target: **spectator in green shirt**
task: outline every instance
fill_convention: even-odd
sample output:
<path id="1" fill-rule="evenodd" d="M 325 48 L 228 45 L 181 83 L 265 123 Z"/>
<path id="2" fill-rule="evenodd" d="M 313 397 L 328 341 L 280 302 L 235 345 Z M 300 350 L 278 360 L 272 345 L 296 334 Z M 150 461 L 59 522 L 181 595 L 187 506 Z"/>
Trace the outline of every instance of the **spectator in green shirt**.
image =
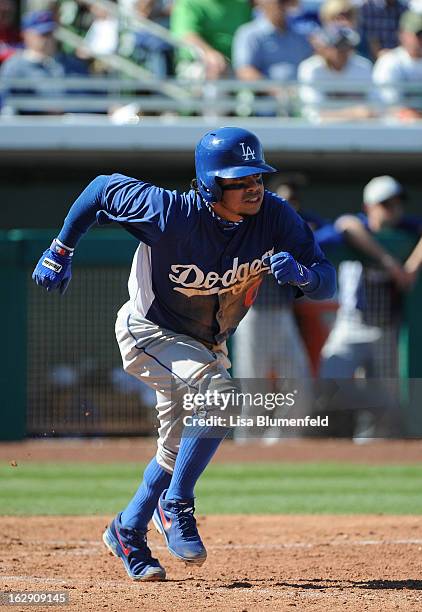
<path id="1" fill-rule="evenodd" d="M 231 51 L 233 36 L 238 27 L 251 20 L 252 16 L 252 9 L 250 0 L 175 0 L 171 16 L 170 26 L 173 33 L 180 39 L 187 43 L 194 45 L 198 48 L 202 61 L 196 61 L 189 52 L 183 51 L 179 53 L 177 65 L 177 72 L 179 76 L 192 78 L 197 77 L 205 77 L 209 79 L 217 79 L 230 74 L 231 66 Z"/>

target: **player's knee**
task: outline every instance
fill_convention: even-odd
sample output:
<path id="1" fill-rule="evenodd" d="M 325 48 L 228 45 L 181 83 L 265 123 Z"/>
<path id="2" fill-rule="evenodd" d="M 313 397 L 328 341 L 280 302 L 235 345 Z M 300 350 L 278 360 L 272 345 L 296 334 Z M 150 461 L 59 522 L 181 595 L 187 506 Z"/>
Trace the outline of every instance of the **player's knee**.
<path id="1" fill-rule="evenodd" d="M 160 444 L 159 443 L 156 455 L 156 459 L 158 464 L 167 472 L 171 474 L 173 473 L 176 459 L 177 455 L 177 450 L 172 450 Z"/>
<path id="2" fill-rule="evenodd" d="M 239 415 L 242 410 L 242 405 L 240 389 L 236 382 L 233 379 L 216 377 L 211 380 L 206 390 L 204 406 L 204 411 L 209 415 L 217 415 L 226 417 Z"/>

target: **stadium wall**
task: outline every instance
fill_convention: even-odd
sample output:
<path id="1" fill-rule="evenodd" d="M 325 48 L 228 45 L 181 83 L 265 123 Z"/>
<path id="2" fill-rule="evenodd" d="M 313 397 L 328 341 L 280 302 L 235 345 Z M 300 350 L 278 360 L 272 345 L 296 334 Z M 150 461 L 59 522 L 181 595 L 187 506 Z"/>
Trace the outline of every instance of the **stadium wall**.
<path id="1" fill-rule="evenodd" d="M 20 227 L 33 228 L 58 227 L 71 203 L 85 185 L 98 174 L 117 171 L 172 188 L 186 189 L 194 173 L 193 154 L 195 143 L 204 132 L 216 125 L 233 122 L 232 118 L 215 118 L 212 123 L 200 118 L 171 119 L 144 119 L 137 125 L 115 126 L 105 118 L 62 117 L 61 118 L 10 118 L 0 122 L 0 189 L 2 197 L 2 229 Z M 284 172 L 302 172 L 307 181 L 303 188 L 303 206 L 331 219 L 342 212 L 360 210 L 362 188 L 375 174 L 392 174 L 409 189 L 409 211 L 417 212 L 422 196 L 422 185 L 419 174 L 422 163 L 422 125 L 387 125 L 377 123 L 315 126 L 298 121 L 255 119 L 247 122 L 235 122 L 255 131 L 263 141 L 268 161 Z"/>

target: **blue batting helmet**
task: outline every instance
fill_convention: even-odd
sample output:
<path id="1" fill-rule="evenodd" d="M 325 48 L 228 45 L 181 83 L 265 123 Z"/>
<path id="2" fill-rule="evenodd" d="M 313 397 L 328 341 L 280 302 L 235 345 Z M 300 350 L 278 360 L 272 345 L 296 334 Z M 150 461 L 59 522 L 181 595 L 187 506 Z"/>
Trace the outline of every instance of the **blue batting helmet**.
<path id="1" fill-rule="evenodd" d="M 195 155 L 196 176 L 198 189 L 204 200 L 211 204 L 220 201 L 222 197 L 222 190 L 218 182 L 217 178 L 238 178 L 256 174 L 277 172 L 275 168 L 265 163 L 262 146 L 256 135 L 246 129 L 235 127 L 223 127 L 207 133 L 201 138 L 196 148 Z"/>

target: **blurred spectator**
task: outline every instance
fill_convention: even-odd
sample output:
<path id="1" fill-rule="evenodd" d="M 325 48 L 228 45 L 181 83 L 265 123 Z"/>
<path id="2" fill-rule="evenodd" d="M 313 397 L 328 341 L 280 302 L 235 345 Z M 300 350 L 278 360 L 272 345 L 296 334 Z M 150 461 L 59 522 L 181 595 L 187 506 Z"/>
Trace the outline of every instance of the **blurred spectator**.
<path id="1" fill-rule="evenodd" d="M 233 43 L 233 65 L 237 77 L 243 80 L 258 80 L 264 78 L 286 81 L 291 81 L 296 79 L 297 68 L 301 62 L 312 54 L 312 49 L 306 37 L 290 30 L 287 24 L 287 15 L 288 9 L 292 4 L 292 0 L 257 0 L 258 7 L 262 10 L 262 14 L 252 21 L 240 27 L 236 33 Z"/>
<path id="2" fill-rule="evenodd" d="M 323 27 L 334 25 L 351 29 L 356 30 L 358 26 L 358 19 L 359 15 L 357 7 L 349 0 L 325 0 L 321 5 L 319 13 L 320 20 Z"/>
<path id="3" fill-rule="evenodd" d="M 49 11 L 36 11 L 24 15 L 22 22 L 22 33 L 24 44 L 24 49 L 17 52 L 2 64 L 0 71 L 0 79 L 28 79 L 33 80 L 49 78 L 61 78 L 67 75 L 87 75 L 86 65 L 80 60 L 72 56 L 58 52 L 57 46 L 54 36 L 54 32 L 57 26 L 53 14 Z M 61 86 L 53 85 L 47 89 L 38 87 L 32 82 L 31 84 L 6 88 L 5 95 L 14 93 L 25 94 L 36 94 L 49 96 L 63 96 L 66 90 Z M 47 112 L 55 112 L 54 109 Z"/>
<path id="4" fill-rule="evenodd" d="M 162 79 L 174 73 L 174 47 L 160 37 L 144 28 L 135 28 L 129 19 L 123 19 L 124 26 L 121 32 L 119 49 L 119 53 L 144 67 L 157 77 Z M 138 16 L 155 22 L 164 27 L 168 26 L 171 4 L 165 1 L 157 2 L 153 0 L 135 0 L 125 7 L 130 9 L 134 17 Z"/>
<path id="5" fill-rule="evenodd" d="M 138 14 L 164 27 L 168 28 L 170 24 L 169 22 L 173 4 L 173 0 L 118 0 L 118 5 L 127 11 L 133 12 L 137 10 Z"/>
<path id="6" fill-rule="evenodd" d="M 369 90 L 372 82 L 372 65 L 369 60 L 356 54 L 355 49 L 360 39 L 356 32 L 347 28 L 331 25 L 320 31 L 314 38 L 313 42 L 317 53 L 300 64 L 298 72 L 298 80 L 301 85 L 299 92 L 301 101 L 303 105 L 303 115 L 313 121 L 345 121 L 365 119 L 374 115 L 367 103 L 370 98 L 367 93 L 356 91 L 356 85 L 368 85 Z M 330 108 L 332 103 L 336 103 L 336 107 Z"/>
<path id="7" fill-rule="evenodd" d="M 394 48 L 399 44 L 398 35 L 400 17 L 406 11 L 406 5 L 400 0 L 364 0 L 360 8 L 360 29 L 362 38 L 365 42 L 370 54 L 371 59 L 376 60 L 385 50 Z"/>
<path id="8" fill-rule="evenodd" d="M 379 323 L 379 317 L 384 316 L 389 327 L 396 322 L 400 309 L 399 293 L 413 286 L 422 263 L 421 249 L 417 246 L 403 266 L 394 256 L 386 251 L 373 237 L 386 228 L 396 228 L 417 237 L 422 235 L 422 217 L 416 218 L 405 215 L 403 205 L 405 194 L 403 187 L 391 176 L 379 176 L 371 180 L 366 186 L 363 192 L 363 204 L 364 212 L 356 215 L 343 215 L 331 226 L 327 226 L 315 233 L 322 248 L 328 249 L 345 241 L 377 263 L 380 269 L 377 274 L 367 274 L 367 268 L 359 261 L 346 261 L 340 265 L 338 278 L 339 292 L 339 307 L 335 325 L 322 352 L 323 360 L 321 368 L 321 376 L 329 378 L 352 377 L 358 366 L 363 366 L 363 361 L 372 372 L 374 364 L 368 362 L 375 341 L 379 340 L 383 330 L 372 325 Z M 390 293 L 390 308 L 382 307 L 379 298 L 381 292 L 373 292 L 375 283 L 383 287 L 385 301 Z M 381 375 L 393 377 L 397 375 L 396 364 L 393 358 L 390 367 Z"/>
<path id="9" fill-rule="evenodd" d="M 185 42 L 196 46 L 202 54 L 202 62 L 194 61 L 191 53 L 182 51 L 178 54 L 177 73 L 183 78 L 198 78 L 217 79 L 230 74 L 232 41 L 235 32 L 243 24 L 248 22 L 252 17 L 252 9 L 249 0 L 187 0 L 175 0 L 170 20 L 171 30 L 174 35 Z"/>
<path id="10" fill-rule="evenodd" d="M 287 20 L 288 28 L 292 31 L 296 32 L 308 38 L 309 39 L 312 35 L 320 26 L 319 13 L 318 15 L 317 5 L 312 4 L 307 7 L 306 2 L 303 7 L 300 1 L 296 3 L 292 3 L 288 10 Z"/>
<path id="11" fill-rule="evenodd" d="M 21 43 L 19 31 L 15 25 L 16 8 L 14 3 L 10 0 L 0 0 L 0 64 L 11 56 L 16 50 L 16 49 Z"/>
<path id="12" fill-rule="evenodd" d="M 320 20 L 323 27 L 332 26 L 343 27 L 359 31 L 359 27 L 360 15 L 358 5 L 350 0 L 325 0 L 321 5 L 319 13 Z M 359 55 L 370 58 L 370 52 L 367 46 L 366 39 L 361 37 L 360 42 L 356 50 Z M 312 43 L 313 39 L 311 35 Z"/>
<path id="13" fill-rule="evenodd" d="M 118 21 L 107 8 L 103 8 L 102 6 L 92 5 L 90 9 L 93 19 L 91 24 L 85 36 L 85 42 L 90 52 L 94 57 L 98 57 L 110 55 L 116 52 L 119 40 L 119 26 Z"/>
<path id="14" fill-rule="evenodd" d="M 406 121 L 422 118 L 422 12 L 406 11 L 400 19 L 400 30 L 399 34 L 400 46 L 381 55 L 374 66 L 373 75 L 373 81 L 378 87 L 379 94 L 383 103 L 392 106 L 391 114 L 401 120 Z M 414 91 L 406 91 L 405 86 L 414 84 L 420 86 Z"/>
<path id="15" fill-rule="evenodd" d="M 372 179 L 365 187 L 363 193 L 363 212 L 356 215 L 343 215 L 331 226 L 326 226 L 315 233 L 321 247 L 327 252 L 334 246 L 346 242 L 355 248 L 363 258 L 369 257 L 372 263 L 364 264 L 358 260 L 343 261 L 340 265 L 338 275 L 338 298 L 339 306 L 334 326 L 322 351 L 320 374 L 325 379 L 377 378 L 379 383 L 350 387 L 351 391 L 358 392 L 358 396 L 346 398 L 350 400 L 349 408 L 360 413 L 359 420 L 366 420 L 378 435 L 400 435 L 398 373 L 398 336 L 403 304 L 403 292 L 411 288 L 415 282 L 422 263 L 421 239 L 403 265 L 375 239 L 379 233 L 390 228 L 400 230 L 417 240 L 422 234 L 422 217 L 414 218 L 404 214 L 405 193 L 403 187 L 392 176 L 380 176 Z M 339 408 L 344 408 L 345 400 Z"/>

